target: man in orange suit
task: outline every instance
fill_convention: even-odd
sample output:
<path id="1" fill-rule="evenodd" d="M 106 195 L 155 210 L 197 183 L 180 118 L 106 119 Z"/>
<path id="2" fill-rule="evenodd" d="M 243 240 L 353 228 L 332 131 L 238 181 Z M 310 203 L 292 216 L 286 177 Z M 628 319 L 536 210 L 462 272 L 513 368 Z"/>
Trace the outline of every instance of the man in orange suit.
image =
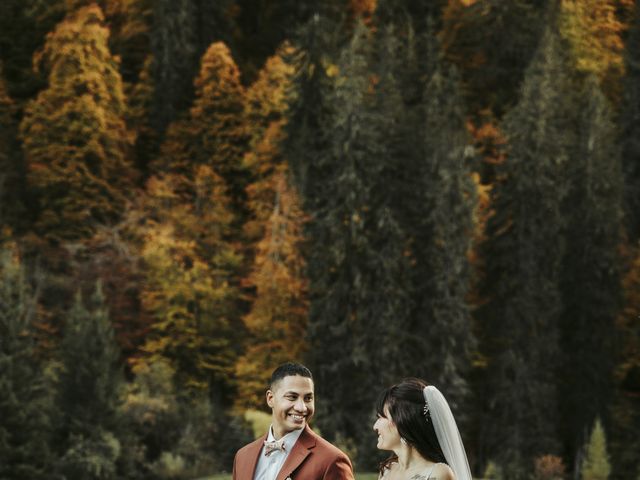
<path id="1" fill-rule="evenodd" d="M 292 363 L 286 363 L 276 368 L 271 377 L 270 387 L 266 393 L 267 403 L 272 410 L 272 423 L 268 433 L 242 448 L 235 455 L 232 480 L 354 480 L 351 462 L 343 452 L 313 432 L 307 424 L 314 414 L 314 385 L 311 372 L 303 365 Z"/>

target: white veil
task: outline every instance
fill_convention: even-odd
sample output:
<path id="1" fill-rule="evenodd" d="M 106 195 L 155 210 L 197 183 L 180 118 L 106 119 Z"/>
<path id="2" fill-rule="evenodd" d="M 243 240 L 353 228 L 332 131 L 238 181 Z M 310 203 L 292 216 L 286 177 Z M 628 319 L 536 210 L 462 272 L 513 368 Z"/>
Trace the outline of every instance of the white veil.
<path id="1" fill-rule="evenodd" d="M 428 386 L 423 389 L 424 396 L 429 412 L 430 420 L 433 424 L 435 432 L 443 453 L 448 464 L 453 471 L 456 480 L 472 480 L 469 465 L 461 437 L 451 410 L 446 400 L 439 390 L 433 386 Z"/>

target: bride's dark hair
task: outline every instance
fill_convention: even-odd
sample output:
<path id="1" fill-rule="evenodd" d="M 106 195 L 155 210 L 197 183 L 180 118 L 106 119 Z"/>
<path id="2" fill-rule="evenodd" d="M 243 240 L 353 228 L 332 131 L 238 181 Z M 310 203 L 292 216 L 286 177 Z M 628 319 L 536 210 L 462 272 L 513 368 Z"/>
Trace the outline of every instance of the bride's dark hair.
<path id="1" fill-rule="evenodd" d="M 439 443 L 429 414 L 424 415 L 425 400 L 423 390 L 428 384 L 419 378 L 407 378 L 381 392 L 378 398 L 376 410 L 378 415 L 386 418 L 387 416 L 384 410 L 386 405 L 392 421 L 395 425 L 401 437 L 410 445 L 416 449 L 423 458 L 435 462 L 447 463 Z M 398 458 L 395 454 L 380 464 L 381 472 Z"/>

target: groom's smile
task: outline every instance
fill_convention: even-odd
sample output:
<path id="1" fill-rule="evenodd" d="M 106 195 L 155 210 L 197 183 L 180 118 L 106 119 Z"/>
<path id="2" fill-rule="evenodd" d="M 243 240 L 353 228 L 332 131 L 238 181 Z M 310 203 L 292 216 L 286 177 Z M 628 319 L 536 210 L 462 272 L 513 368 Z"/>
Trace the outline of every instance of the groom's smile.
<path id="1" fill-rule="evenodd" d="M 272 423 L 274 436 L 278 439 L 290 432 L 296 430 L 303 428 L 311 418 L 314 412 L 314 388 L 313 381 L 309 378 L 297 375 L 285 377 L 274 385 L 271 389 L 267 391 L 267 403 L 272 409 Z"/>

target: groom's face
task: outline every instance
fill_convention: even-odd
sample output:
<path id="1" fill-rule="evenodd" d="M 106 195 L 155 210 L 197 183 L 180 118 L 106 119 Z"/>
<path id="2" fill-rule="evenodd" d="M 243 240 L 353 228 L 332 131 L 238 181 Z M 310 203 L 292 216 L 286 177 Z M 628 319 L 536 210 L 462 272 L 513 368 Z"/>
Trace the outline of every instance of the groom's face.
<path id="1" fill-rule="evenodd" d="M 276 382 L 266 394 L 267 402 L 272 411 L 272 421 L 274 436 L 278 439 L 290 432 L 296 430 L 303 428 L 311 418 L 314 412 L 314 387 L 312 379 L 297 375 L 292 376 L 287 376 Z"/>

